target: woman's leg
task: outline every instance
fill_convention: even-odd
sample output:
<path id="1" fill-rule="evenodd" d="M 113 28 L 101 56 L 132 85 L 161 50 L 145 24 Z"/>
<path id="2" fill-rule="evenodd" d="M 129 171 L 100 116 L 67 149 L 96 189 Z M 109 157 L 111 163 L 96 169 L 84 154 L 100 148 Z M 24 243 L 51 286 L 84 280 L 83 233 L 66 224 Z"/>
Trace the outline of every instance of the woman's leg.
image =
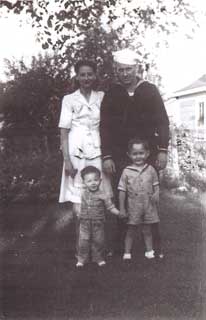
<path id="1" fill-rule="evenodd" d="M 119 219 L 121 218 L 115 216 L 114 218 L 110 219 L 109 224 L 110 222 L 110 227 L 108 231 L 109 235 L 110 243 L 109 251 L 111 251 L 117 253 L 118 255 L 123 253 L 125 245 L 125 239 L 128 226 L 125 219 Z M 118 209 L 118 193 L 117 189 L 120 177 L 124 168 L 125 168 L 128 163 L 128 159 L 121 151 L 121 155 L 117 154 L 115 158 L 114 159 L 116 170 L 115 175 L 111 176 L 110 178 L 113 191 L 113 194 L 114 202 Z"/>
<path id="2" fill-rule="evenodd" d="M 75 237 L 76 241 L 75 239 L 76 245 L 76 255 L 77 255 L 79 243 L 79 221 L 78 217 L 80 212 L 81 205 L 76 203 L 74 203 L 73 206 L 73 211 L 75 222 Z"/>

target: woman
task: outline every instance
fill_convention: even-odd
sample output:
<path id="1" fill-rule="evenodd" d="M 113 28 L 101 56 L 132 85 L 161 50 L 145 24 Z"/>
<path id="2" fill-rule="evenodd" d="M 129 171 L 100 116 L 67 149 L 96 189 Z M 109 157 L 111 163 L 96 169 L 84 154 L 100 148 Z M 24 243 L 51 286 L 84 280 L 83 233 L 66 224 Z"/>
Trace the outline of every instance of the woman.
<path id="1" fill-rule="evenodd" d="M 65 202 L 69 201 L 73 203 L 74 214 L 78 212 L 80 208 L 80 199 L 82 184 L 82 180 L 79 172 L 85 167 L 91 164 L 101 170 L 102 168 L 101 161 L 100 138 L 99 132 L 100 112 L 100 107 L 104 92 L 93 90 L 96 79 L 96 65 L 89 61 L 79 61 L 75 66 L 76 78 L 80 87 L 74 93 L 64 96 L 62 103 L 62 107 L 59 124 L 61 135 L 61 145 L 64 161 L 60 193 L 59 202 Z M 109 193 L 111 188 L 108 190 L 109 184 L 106 186 Z"/>

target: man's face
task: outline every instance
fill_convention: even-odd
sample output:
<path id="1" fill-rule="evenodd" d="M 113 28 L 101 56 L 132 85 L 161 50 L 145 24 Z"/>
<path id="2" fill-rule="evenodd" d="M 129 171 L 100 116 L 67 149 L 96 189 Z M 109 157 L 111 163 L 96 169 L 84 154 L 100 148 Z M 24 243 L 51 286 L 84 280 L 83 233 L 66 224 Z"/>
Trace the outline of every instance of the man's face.
<path id="1" fill-rule="evenodd" d="M 136 81 L 136 65 L 130 65 L 117 63 L 116 66 L 116 70 L 117 76 L 119 80 L 124 86 L 128 86 L 132 84 Z"/>

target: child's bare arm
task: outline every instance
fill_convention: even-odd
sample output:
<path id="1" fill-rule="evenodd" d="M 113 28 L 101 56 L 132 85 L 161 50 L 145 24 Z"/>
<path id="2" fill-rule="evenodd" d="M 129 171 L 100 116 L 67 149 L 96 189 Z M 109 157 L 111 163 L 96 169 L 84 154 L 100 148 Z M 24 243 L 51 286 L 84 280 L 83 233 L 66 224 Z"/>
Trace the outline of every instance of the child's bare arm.
<path id="1" fill-rule="evenodd" d="M 120 211 L 115 207 L 114 207 L 109 210 L 112 214 L 117 215 L 121 214 L 120 213 Z"/>
<path id="2" fill-rule="evenodd" d="M 122 217 L 127 217 L 125 205 L 126 197 L 126 192 L 125 192 L 121 190 L 119 192 L 119 199 L 120 215 Z"/>
<path id="3" fill-rule="evenodd" d="M 104 202 L 107 210 L 111 213 L 117 215 L 119 215 L 119 211 L 115 206 L 114 204 L 110 198 L 104 198 Z"/>

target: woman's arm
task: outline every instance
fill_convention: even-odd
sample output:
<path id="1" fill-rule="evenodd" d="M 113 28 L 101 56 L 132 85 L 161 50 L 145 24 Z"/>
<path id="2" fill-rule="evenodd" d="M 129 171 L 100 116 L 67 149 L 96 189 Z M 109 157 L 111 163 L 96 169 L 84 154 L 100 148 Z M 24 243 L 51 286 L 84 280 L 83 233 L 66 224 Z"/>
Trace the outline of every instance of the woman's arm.
<path id="1" fill-rule="evenodd" d="M 65 172 L 66 176 L 71 176 L 73 179 L 77 171 L 78 170 L 74 169 L 70 158 L 69 151 L 69 141 L 68 136 L 69 138 L 69 133 L 70 129 L 62 128 L 60 128 L 60 132 L 61 148 L 65 164 Z"/>
<path id="2" fill-rule="evenodd" d="M 70 129 L 60 128 L 60 132 L 61 148 L 64 160 L 68 160 L 69 159 L 70 161 L 69 151 L 68 138 Z"/>

